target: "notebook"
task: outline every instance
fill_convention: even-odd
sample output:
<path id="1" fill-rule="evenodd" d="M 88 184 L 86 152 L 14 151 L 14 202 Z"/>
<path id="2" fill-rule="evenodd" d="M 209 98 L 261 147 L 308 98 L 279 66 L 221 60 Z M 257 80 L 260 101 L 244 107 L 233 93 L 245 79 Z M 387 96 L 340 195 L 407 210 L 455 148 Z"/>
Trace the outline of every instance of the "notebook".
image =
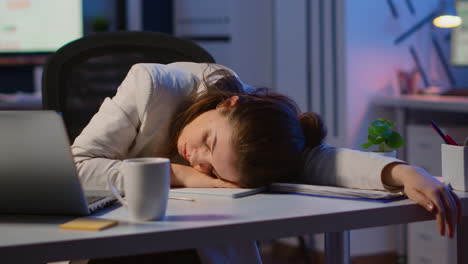
<path id="1" fill-rule="evenodd" d="M 170 190 L 170 194 L 181 195 L 188 194 L 216 196 L 235 198 L 239 198 L 259 193 L 267 190 L 269 188 L 266 186 L 262 187 L 256 188 L 175 188 Z"/>
<path id="2" fill-rule="evenodd" d="M 0 214 L 40 214 L 69 215 L 88 215 L 116 200 L 109 193 L 101 192 L 84 192 L 80 183 L 73 160 L 67 135 L 61 116 L 53 111 L 0 111 Z"/>
<path id="3" fill-rule="evenodd" d="M 404 198 L 404 192 L 390 192 L 382 190 L 359 189 L 353 188 L 348 188 L 332 186 L 314 185 L 308 184 L 286 183 L 271 183 L 269 190 L 275 192 L 298 194 L 315 196 L 335 198 L 344 198 L 361 200 L 378 201 L 391 201 L 399 199 Z"/>
<path id="4" fill-rule="evenodd" d="M 404 198 L 404 194 L 401 192 L 394 193 L 386 191 L 380 190 L 359 189 L 317 185 L 292 183 L 273 183 L 268 186 L 257 188 L 247 189 L 249 188 L 181 188 L 171 189 L 171 194 L 180 195 L 200 195 L 217 196 L 235 198 L 239 198 L 248 196 L 263 192 L 283 193 L 316 196 L 320 197 L 337 198 L 371 201 L 389 202 Z"/>

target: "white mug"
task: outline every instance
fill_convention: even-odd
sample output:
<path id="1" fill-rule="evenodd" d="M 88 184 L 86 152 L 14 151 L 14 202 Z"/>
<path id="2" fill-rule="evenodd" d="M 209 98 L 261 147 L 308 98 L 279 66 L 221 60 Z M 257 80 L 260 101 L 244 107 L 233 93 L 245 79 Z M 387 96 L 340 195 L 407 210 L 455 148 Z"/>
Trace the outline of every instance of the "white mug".
<path id="1" fill-rule="evenodd" d="M 125 198 L 122 197 L 117 189 L 113 184 L 111 178 L 111 174 L 108 175 L 107 180 L 109 187 L 114 195 L 127 209 L 132 220 L 142 221 L 153 220 L 160 220 L 164 218 L 167 206 L 170 183 L 170 160 L 166 158 L 137 158 L 133 159 L 128 159 L 124 160 L 121 166 L 118 170 L 123 177 L 123 185 L 125 194 Z"/>

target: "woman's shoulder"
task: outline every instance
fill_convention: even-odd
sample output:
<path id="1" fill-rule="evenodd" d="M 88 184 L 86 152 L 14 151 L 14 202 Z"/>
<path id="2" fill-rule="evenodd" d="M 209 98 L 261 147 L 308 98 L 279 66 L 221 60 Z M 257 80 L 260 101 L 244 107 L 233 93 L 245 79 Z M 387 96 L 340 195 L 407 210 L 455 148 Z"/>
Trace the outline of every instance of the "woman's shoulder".
<path id="1" fill-rule="evenodd" d="M 172 76 L 177 75 L 177 77 L 181 77 L 181 75 L 184 75 L 201 79 L 206 76 L 215 71 L 221 69 L 226 69 L 236 74 L 232 70 L 225 66 L 219 64 L 209 63 L 183 62 L 175 62 L 169 64 L 147 63 L 140 63 L 136 64 L 131 68 L 144 68 L 150 75 L 157 76 L 163 74 L 168 76 Z"/>
<path id="2" fill-rule="evenodd" d="M 189 94 L 193 89 L 199 85 L 199 78 L 191 72 L 185 70 L 175 65 L 170 64 L 146 63 L 139 63 L 132 66 L 127 75 L 128 82 L 131 83 L 129 91 L 134 93 L 139 97 L 147 97 L 160 96 L 169 93 L 175 93 L 181 95 Z"/>
<path id="3" fill-rule="evenodd" d="M 220 78 L 224 76 L 224 72 L 220 71 L 219 75 L 214 72 L 221 70 L 226 71 L 236 77 L 241 84 L 243 88 L 246 93 L 253 93 L 257 89 L 242 82 L 242 81 L 236 72 L 232 69 L 224 65 L 213 63 L 205 63 L 183 62 L 177 62 L 167 65 L 171 67 L 176 67 L 179 69 L 184 70 L 191 73 L 198 79 L 199 85 L 197 91 L 199 92 L 204 91 L 207 89 L 205 81 L 212 82 L 210 81 L 215 81 Z"/>
<path id="4" fill-rule="evenodd" d="M 206 78 L 215 79 L 223 76 L 213 75 L 211 74 L 218 70 L 226 70 L 236 77 L 242 85 L 246 93 L 254 92 L 254 88 L 244 84 L 233 70 L 223 65 L 212 63 L 179 62 L 177 62 L 166 64 L 148 63 L 140 63 L 133 66 L 128 75 L 141 75 L 136 78 L 139 82 L 151 82 L 153 87 L 152 92 L 164 90 L 172 90 L 181 94 L 189 94 L 193 92 L 201 92 L 206 90 Z"/>
<path id="5" fill-rule="evenodd" d="M 128 74 L 133 74 L 148 75 L 151 81 L 155 83 L 166 83 L 170 81 L 174 82 L 179 80 L 179 82 L 184 80 L 188 81 L 192 81 L 197 78 L 196 66 L 191 65 L 195 63 L 182 63 L 161 64 L 157 63 L 140 63 L 133 65 Z M 197 67 L 203 67 L 201 65 Z"/>

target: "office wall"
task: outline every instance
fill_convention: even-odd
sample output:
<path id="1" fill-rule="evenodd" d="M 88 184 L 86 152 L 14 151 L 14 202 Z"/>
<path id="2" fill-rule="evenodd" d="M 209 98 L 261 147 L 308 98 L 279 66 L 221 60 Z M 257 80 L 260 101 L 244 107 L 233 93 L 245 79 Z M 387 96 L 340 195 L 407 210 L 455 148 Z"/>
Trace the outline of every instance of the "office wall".
<path id="1" fill-rule="evenodd" d="M 308 39 L 310 27 L 308 19 L 310 19 L 307 0 L 283 1 L 279 0 L 274 2 L 273 8 L 273 85 L 276 90 L 294 99 L 302 111 L 310 111 L 310 91 L 307 91 L 310 87 L 309 81 L 310 61 L 308 57 L 308 51 L 310 48 Z"/>
<path id="2" fill-rule="evenodd" d="M 210 52 L 216 61 L 233 69 L 241 77 L 243 81 L 252 85 L 271 87 L 273 82 L 272 71 L 273 64 L 272 47 L 272 0 L 226 0 L 222 1 L 214 0 L 201 0 L 197 1 L 187 0 L 174 0 L 174 35 L 191 39 Z"/>
<path id="3" fill-rule="evenodd" d="M 422 68 L 427 69 L 431 66 L 431 54 L 433 50 L 431 39 L 431 33 L 432 27 L 430 23 L 425 24 L 398 43 L 396 41 L 413 27 L 421 21 L 438 6 L 438 0 L 400 1 L 383 1 L 361 0 L 359 1 L 347 1 L 346 12 L 346 90 L 348 98 L 344 113 L 347 117 L 349 137 L 346 142 L 349 147 L 359 148 L 359 144 L 365 141 L 367 134 L 366 128 L 370 120 L 375 118 L 375 112 L 370 102 L 375 95 L 397 95 L 399 91 L 399 86 L 396 78 L 398 70 L 410 72 L 418 69 L 414 54 L 419 61 Z M 389 2 L 393 2 L 396 15 L 392 11 Z M 412 2 L 414 13 L 406 2 Z"/>
<path id="4" fill-rule="evenodd" d="M 398 70 L 409 72 L 417 70 L 414 53 L 423 69 L 431 68 L 433 49 L 431 39 L 432 25 L 426 23 L 400 42 L 395 41 L 425 18 L 438 4 L 438 0 L 411 1 L 386 1 L 364 0 L 357 1 L 347 0 L 345 5 L 344 38 L 344 86 L 339 88 L 339 93 L 335 96 L 341 96 L 343 105 L 339 110 L 340 126 L 346 130 L 345 135 L 333 141 L 334 144 L 359 149 L 360 143 L 365 142 L 367 135 L 367 127 L 371 120 L 379 117 L 371 103 L 374 96 L 383 95 L 397 95 L 399 91 L 399 86 L 396 78 Z M 380 252 L 396 251 L 404 255 L 404 241 L 401 237 L 401 229 L 398 225 L 388 227 L 357 230 L 351 232 L 351 249 L 352 255 L 371 255 Z M 413 3 L 412 7 L 408 6 L 408 2 Z M 388 5 L 392 2 L 393 6 Z"/>
<path id="5" fill-rule="evenodd" d="M 395 95 L 399 93 L 399 86 L 396 78 L 398 70 L 409 72 L 417 70 L 415 55 L 422 69 L 429 69 L 437 63 L 432 60 L 433 49 L 431 38 L 432 23 L 424 23 L 413 32 L 412 28 L 428 17 L 438 5 L 439 0 L 415 1 L 382 1 L 362 0 L 358 1 L 346 0 L 323 1 L 315 0 L 287 2 L 277 0 L 273 6 L 273 66 L 274 88 L 292 97 L 299 105 L 303 111 L 314 111 L 322 115 L 329 131 L 327 139 L 328 144 L 359 149 L 359 144 L 366 141 L 367 127 L 371 120 L 377 117 L 371 105 L 372 97 L 379 95 Z"/>

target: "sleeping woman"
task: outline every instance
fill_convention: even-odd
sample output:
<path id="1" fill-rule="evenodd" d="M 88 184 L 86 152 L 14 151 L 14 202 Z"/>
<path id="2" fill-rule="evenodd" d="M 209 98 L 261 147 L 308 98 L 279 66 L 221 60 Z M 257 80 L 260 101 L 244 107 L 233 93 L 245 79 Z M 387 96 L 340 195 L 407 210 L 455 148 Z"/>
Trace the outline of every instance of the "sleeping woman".
<path id="1" fill-rule="evenodd" d="M 165 156 L 171 159 L 171 185 L 187 187 L 255 187 L 274 182 L 300 182 L 313 184 L 394 191 L 404 191 L 407 196 L 435 215 L 441 235 L 452 237 L 460 215 L 460 203 L 458 197 L 447 187 L 422 169 L 408 164 L 400 160 L 366 152 L 327 146 L 322 143 L 327 133 L 319 116 L 313 113 L 299 113 L 293 101 L 266 88 L 254 88 L 243 84 L 233 71 L 221 65 L 179 62 L 166 65 L 158 64 L 137 64 L 133 66 L 113 98 L 106 98 L 98 111 L 74 142 L 72 150 L 82 183 L 86 189 L 107 189 L 106 178 L 109 173 L 118 187 L 122 187 L 121 177 L 112 168 L 121 166 L 123 159 L 152 156 Z M 229 258 L 241 262 L 259 258 L 254 242 L 217 248 Z M 211 249 L 198 249 L 200 257 L 205 263 L 213 262 Z M 244 250 L 238 255 L 235 250 Z"/>

